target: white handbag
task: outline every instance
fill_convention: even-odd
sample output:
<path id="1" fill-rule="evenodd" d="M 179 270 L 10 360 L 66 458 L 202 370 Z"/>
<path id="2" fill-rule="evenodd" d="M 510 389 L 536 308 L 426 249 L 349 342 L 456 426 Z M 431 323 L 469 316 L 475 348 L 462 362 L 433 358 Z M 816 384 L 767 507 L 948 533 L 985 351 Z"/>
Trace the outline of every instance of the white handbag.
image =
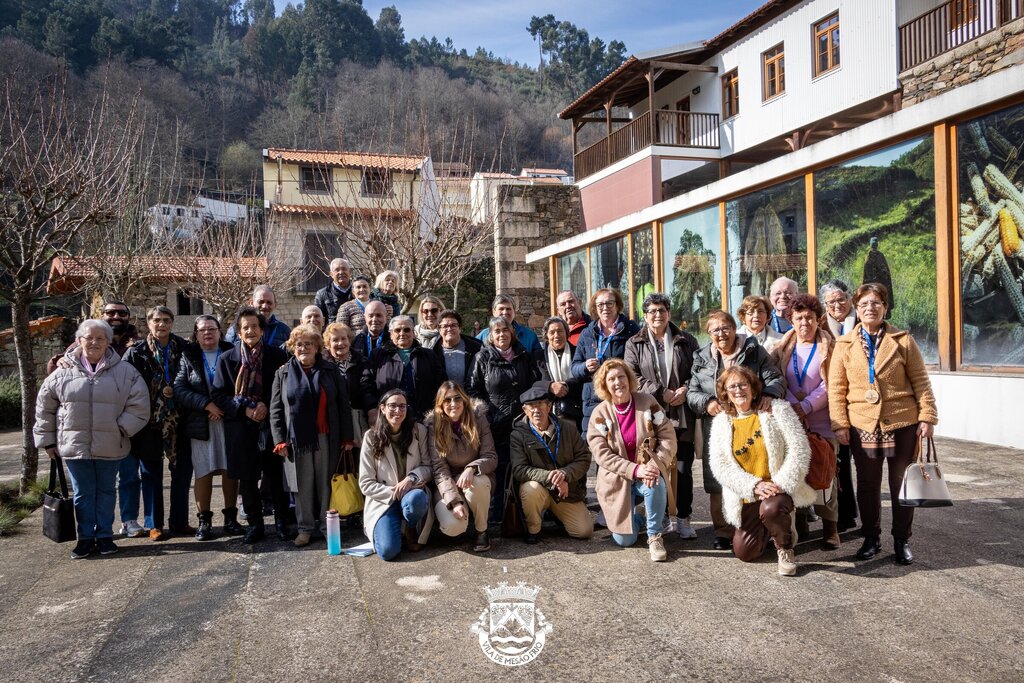
<path id="1" fill-rule="evenodd" d="M 941 507 L 953 505 L 950 493 L 939 466 L 933 438 L 927 437 L 923 458 L 919 442 L 918 453 L 914 462 L 909 465 L 905 471 L 898 498 L 898 505 L 912 507 Z"/>

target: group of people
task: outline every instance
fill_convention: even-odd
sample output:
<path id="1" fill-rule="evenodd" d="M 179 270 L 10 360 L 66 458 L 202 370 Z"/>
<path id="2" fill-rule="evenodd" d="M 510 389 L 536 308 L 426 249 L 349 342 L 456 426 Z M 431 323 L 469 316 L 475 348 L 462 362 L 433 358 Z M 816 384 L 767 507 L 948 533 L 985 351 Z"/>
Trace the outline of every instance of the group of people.
<path id="1" fill-rule="evenodd" d="M 767 297 L 747 296 L 738 310 L 742 328 L 726 310 L 707 315 L 707 345 L 671 322 L 670 298 L 656 291 L 643 298 L 641 325 L 629 319 L 621 293 L 608 287 L 595 291 L 587 308 L 571 290 L 557 294 L 558 315 L 545 321 L 540 334 L 516 321 L 515 301 L 499 294 L 486 327 L 475 337 L 463 333 L 463 317 L 430 294 L 419 301 L 417 321 L 401 313 L 397 273 L 355 277 L 347 260 L 331 262 L 332 283 L 318 292 L 294 329 L 276 318 L 274 291 L 261 285 L 226 332 L 214 316 L 199 315 L 190 341 L 172 334 L 174 314 L 160 305 L 147 312 L 145 336 L 134 330 L 126 304 L 107 301 L 100 320 L 86 320 L 39 390 L 36 445 L 66 462 L 73 481 L 79 541 L 71 557 L 116 553 L 113 535 L 115 500 L 119 498 L 123 534 L 161 540 L 170 532 L 208 540 L 223 532 L 257 544 L 266 534 L 264 516 L 272 513 L 278 536 L 304 547 L 325 534 L 334 474 L 352 474 L 364 498 L 361 529 L 384 561 L 423 547 L 435 527 L 447 537 L 465 537 L 476 553 L 489 550 L 494 526 L 522 521 L 524 542 L 536 544 L 548 514 L 573 538 L 590 538 L 596 524 L 586 505 L 588 472 L 595 461 L 599 520 L 619 546 L 632 546 L 645 535 L 651 561 L 666 560 L 665 534 L 697 538 L 692 522 L 694 460 L 702 453 L 704 490 L 709 494 L 715 547 L 751 562 L 775 543 L 780 574 L 795 574 L 794 544 L 817 516 L 823 521 L 822 546 L 839 548 L 839 532 L 854 526 L 859 506 L 865 542 L 856 555 L 864 560 L 880 552 L 881 477 L 885 460 L 893 499 L 921 436 L 928 436 L 938 417 L 923 360 L 911 336 L 885 323 L 888 291 L 871 282 L 850 293 L 845 283 L 830 281 L 817 296 L 798 293 L 796 282 L 780 277 Z M 836 480 L 820 491 L 807 485 L 811 433 L 830 442 L 840 459 Z M 892 504 L 896 561 L 912 562 L 909 546 L 913 510 Z M 213 478 L 219 474 L 224 498 L 223 525 L 214 529 L 212 504 Z M 169 529 L 164 530 L 163 459 L 171 469 Z M 198 526 L 188 524 L 188 495 L 193 476 Z M 144 526 L 137 524 L 139 489 L 145 504 Z M 852 480 L 851 459 L 857 463 L 856 499 Z"/>

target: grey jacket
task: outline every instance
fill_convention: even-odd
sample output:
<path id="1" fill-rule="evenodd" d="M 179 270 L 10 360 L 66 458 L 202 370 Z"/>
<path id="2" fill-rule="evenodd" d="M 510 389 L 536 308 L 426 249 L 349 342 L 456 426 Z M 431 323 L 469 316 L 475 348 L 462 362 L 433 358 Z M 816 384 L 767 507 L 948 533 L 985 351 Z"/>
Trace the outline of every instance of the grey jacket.
<path id="1" fill-rule="evenodd" d="M 130 452 L 130 438 L 146 426 L 150 417 L 150 393 L 138 371 L 110 348 L 105 355 L 105 366 L 91 380 L 80 364 L 81 349 L 76 348 L 66 354 L 75 364 L 70 368 L 59 368 L 46 378 L 39 391 L 36 406 L 35 445 L 43 448 L 56 445 L 60 456 L 67 459 L 95 459 L 118 460 Z"/>

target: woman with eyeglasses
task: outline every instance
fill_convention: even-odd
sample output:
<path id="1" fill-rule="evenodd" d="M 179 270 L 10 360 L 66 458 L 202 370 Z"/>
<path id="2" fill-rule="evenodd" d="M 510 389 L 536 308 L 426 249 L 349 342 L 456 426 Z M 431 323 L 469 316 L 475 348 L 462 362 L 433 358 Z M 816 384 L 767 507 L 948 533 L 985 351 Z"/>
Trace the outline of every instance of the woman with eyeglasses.
<path id="1" fill-rule="evenodd" d="M 468 393 L 457 383 L 449 380 L 444 382 L 438 390 L 433 410 L 424 421 L 430 445 L 429 450 L 437 495 L 434 507 L 441 531 L 449 537 L 458 537 L 466 532 L 471 515 L 475 531 L 473 552 L 484 552 L 490 549 L 488 533 L 488 513 L 494 482 L 494 473 L 498 460 L 484 405 L 475 410 Z"/>
<path id="2" fill-rule="evenodd" d="M 359 486 L 365 497 L 363 520 L 365 534 L 382 560 L 390 561 L 396 558 L 403 548 L 412 552 L 420 550 L 428 538 L 433 519 L 427 486 L 432 476 L 427 429 L 408 417 L 410 406 L 407 395 L 400 389 L 392 389 L 382 394 L 377 407 L 380 417 L 367 433 L 361 449 L 359 479 Z"/>
<path id="3" fill-rule="evenodd" d="M 710 508 L 715 537 L 713 547 L 718 550 L 731 549 L 734 528 L 724 515 L 722 508 L 722 489 L 710 467 L 707 452 L 713 418 L 723 411 L 717 388 L 718 379 L 726 369 L 736 366 L 743 366 L 753 371 L 763 386 L 758 408 L 771 411 L 771 400 L 784 397 L 785 386 L 781 375 L 765 349 L 752 338 L 738 334 L 735 320 L 728 312 L 719 310 L 709 314 L 705 327 L 712 340 L 694 355 L 686 403 L 702 421 L 702 435 L 704 447 L 703 470 L 704 489 L 710 496 Z"/>
<path id="4" fill-rule="evenodd" d="M 371 406 L 376 405 L 379 396 L 391 389 L 402 389 L 406 394 L 410 403 L 411 420 L 419 422 L 427 412 L 432 409 L 437 389 L 445 379 L 443 367 L 433 352 L 420 346 L 415 337 L 413 320 L 409 316 L 399 315 L 391 319 L 388 325 L 390 336 L 390 344 L 385 344 L 373 350 L 366 362 L 361 382 L 364 405 Z M 377 418 L 371 414 L 371 422 Z"/>
<path id="5" fill-rule="evenodd" d="M 909 332 L 897 329 L 885 321 L 889 298 L 887 287 L 877 283 L 866 283 L 856 290 L 853 300 L 860 322 L 836 342 L 835 353 L 829 371 L 829 403 L 832 427 L 839 442 L 850 446 L 857 470 L 857 501 L 860 509 L 864 542 L 857 554 L 858 560 L 870 559 L 880 552 L 882 466 L 886 462 L 893 517 L 892 530 L 896 563 L 910 565 L 914 559 L 909 546 L 914 508 L 898 505 L 897 499 L 905 470 L 915 456 L 919 439 L 930 437 L 938 420 L 935 398 L 921 353 Z"/>
<path id="6" fill-rule="evenodd" d="M 810 462 L 810 449 L 801 422 L 787 401 L 762 394 L 762 382 L 750 368 L 734 364 L 723 371 L 716 384 L 716 401 L 722 407 L 713 419 L 706 458 L 722 489 L 722 509 L 727 522 L 735 528 L 731 546 L 735 556 L 745 562 L 754 562 L 763 555 L 771 539 L 776 547 L 779 575 L 792 576 L 797 572 L 794 548 L 796 541 L 793 525 L 794 508 L 812 504 L 816 493 L 805 482 Z"/>
<path id="7" fill-rule="evenodd" d="M 782 334 L 768 324 L 771 318 L 772 307 L 771 303 L 766 297 L 753 295 L 749 295 L 744 298 L 737 312 L 741 326 L 737 333 L 753 338 L 770 353 L 782 339 Z"/>

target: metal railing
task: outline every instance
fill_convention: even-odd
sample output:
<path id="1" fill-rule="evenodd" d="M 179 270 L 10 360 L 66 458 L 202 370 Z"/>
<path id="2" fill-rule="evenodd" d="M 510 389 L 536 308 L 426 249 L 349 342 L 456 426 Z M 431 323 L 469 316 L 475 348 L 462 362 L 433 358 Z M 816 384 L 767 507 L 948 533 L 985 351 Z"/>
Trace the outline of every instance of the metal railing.
<path id="1" fill-rule="evenodd" d="M 900 70 L 904 71 L 938 56 L 1024 15 L 1024 0 L 951 0 L 899 27 Z"/>
<path id="2" fill-rule="evenodd" d="M 650 120 L 651 112 L 646 112 L 595 143 L 577 153 L 574 158 L 574 172 L 578 180 L 599 171 L 624 158 L 653 145 L 659 145 L 719 149 L 719 114 L 665 110 L 656 110 L 653 136 Z"/>

